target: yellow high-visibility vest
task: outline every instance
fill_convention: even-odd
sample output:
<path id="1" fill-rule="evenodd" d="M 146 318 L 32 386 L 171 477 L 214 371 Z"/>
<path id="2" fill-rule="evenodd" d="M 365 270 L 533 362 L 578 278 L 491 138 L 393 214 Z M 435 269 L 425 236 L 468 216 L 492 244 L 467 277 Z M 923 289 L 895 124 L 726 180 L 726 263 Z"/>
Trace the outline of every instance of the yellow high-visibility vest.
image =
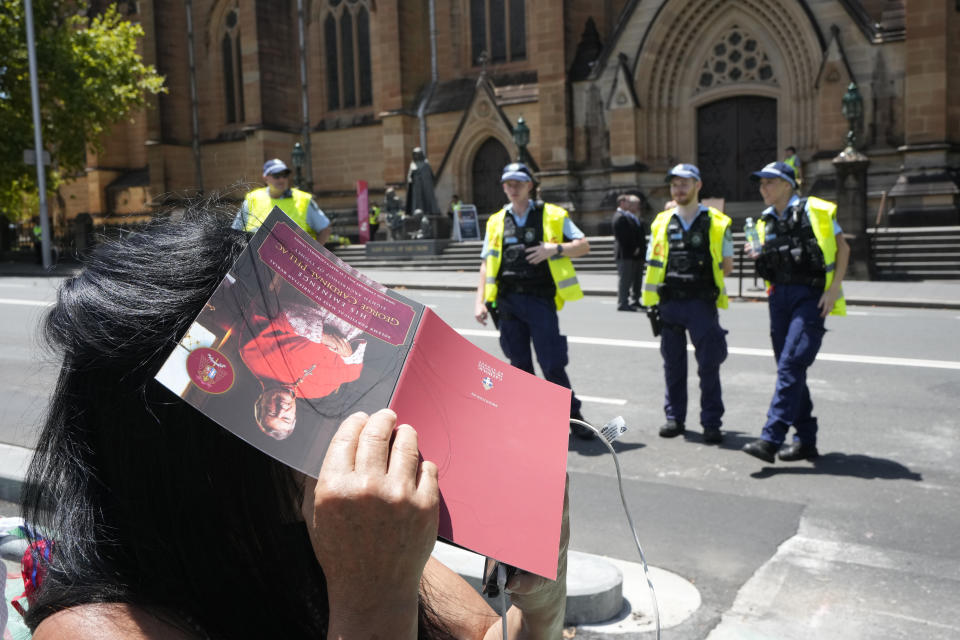
<path id="1" fill-rule="evenodd" d="M 499 273 L 502 257 L 504 225 L 506 210 L 505 206 L 487 220 L 486 233 L 488 252 L 486 259 L 486 278 L 484 292 L 485 302 L 496 302 L 498 290 L 497 277 Z M 555 302 L 557 310 L 561 310 L 565 302 L 579 299 L 584 297 L 570 257 L 560 254 L 549 257 L 548 267 L 556 288 Z M 543 242 L 563 243 L 563 224 L 569 213 L 561 207 L 548 203 L 544 203 L 543 214 Z"/>
<path id="2" fill-rule="evenodd" d="M 807 198 L 806 207 L 814 234 L 820 249 L 823 254 L 826 272 L 824 292 L 831 286 L 835 275 L 837 247 L 834 225 L 837 208 L 837 204 L 812 196 Z M 845 299 L 842 292 L 831 311 L 832 315 L 846 315 Z M 756 225 L 761 243 L 765 242 L 765 234 L 766 220 L 762 217 Z M 766 284 L 768 288 L 771 284 L 768 280 Z"/>
<path id="3" fill-rule="evenodd" d="M 295 188 L 291 189 L 291 196 L 284 198 L 271 198 L 268 186 L 248 192 L 245 198 L 247 206 L 247 214 L 244 226 L 244 231 L 253 232 L 260 227 L 274 206 L 278 206 L 282 210 L 302 228 L 315 238 L 316 234 L 307 221 L 307 212 L 312 196 L 308 193 Z"/>
<path id="4" fill-rule="evenodd" d="M 642 305 L 653 306 L 658 304 L 660 300 L 658 289 L 665 279 L 669 248 L 669 241 L 667 234 L 669 223 L 677 209 L 673 208 L 659 213 L 651 226 L 651 256 L 648 262 L 642 285 Z M 724 236 L 731 223 L 731 219 L 723 213 L 711 206 L 707 210 L 710 218 L 709 245 L 713 278 L 719 292 L 716 303 L 719 308 L 726 309 L 728 305 L 728 297 L 726 292 L 722 267 L 723 260 L 722 249 Z"/>

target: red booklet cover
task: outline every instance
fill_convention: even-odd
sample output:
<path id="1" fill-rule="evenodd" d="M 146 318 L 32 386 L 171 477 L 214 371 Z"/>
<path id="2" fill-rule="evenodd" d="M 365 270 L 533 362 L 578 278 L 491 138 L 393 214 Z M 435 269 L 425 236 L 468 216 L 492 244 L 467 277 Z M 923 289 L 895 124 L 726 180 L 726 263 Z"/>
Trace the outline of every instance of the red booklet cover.
<path id="1" fill-rule="evenodd" d="M 274 209 L 156 376 L 161 383 L 234 434 L 303 473 L 316 476 L 331 438 L 343 417 L 360 410 L 371 413 L 387 405 L 417 430 L 422 457 L 438 464 L 441 497 L 440 538 L 550 579 L 556 575 L 566 464 L 570 391 L 514 368 L 466 340 L 428 308 L 374 282 L 321 247 L 278 209 Z"/>

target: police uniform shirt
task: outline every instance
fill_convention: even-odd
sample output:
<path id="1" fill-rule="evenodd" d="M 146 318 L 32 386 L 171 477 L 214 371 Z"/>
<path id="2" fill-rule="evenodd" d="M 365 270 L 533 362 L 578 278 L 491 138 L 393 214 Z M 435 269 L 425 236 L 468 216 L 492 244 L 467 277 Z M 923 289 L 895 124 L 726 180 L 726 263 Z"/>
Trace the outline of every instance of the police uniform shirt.
<path id="1" fill-rule="evenodd" d="M 734 244 L 732 234 L 732 225 L 727 227 L 723 237 L 721 252 L 722 257 L 733 257 L 734 253 Z M 688 223 L 679 214 L 679 210 L 675 208 L 673 216 L 677 218 L 685 231 L 689 231 L 700 215 L 709 215 L 707 207 L 700 205 L 697 215 Z M 652 239 L 648 245 L 645 260 L 650 261 L 652 257 L 653 248 L 656 243 Z"/>
<path id="2" fill-rule="evenodd" d="M 778 221 L 784 221 L 787 216 L 787 212 L 791 210 L 794 206 L 799 204 L 800 199 L 798 195 L 794 194 L 789 201 L 782 214 L 777 212 L 772 205 L 766 208 L 761 214 L 761 218 L 769 214 L 775 216 Z M 843 232 L 835 217 L 834 217 L 833 225 L 834 236 Z M 764 240 L 775 237 L 775 232 L 769 228 L 765 234 Z M 805 212 L 812 225 L 809 211 L 805 209 Z"/>
<path id="3" fill-rule="evenodd" d="M 563 233 L 564 237 L 573 240 L 585 237 L 583 233 L 573 222 L 569 216 L 565 216 L 563 224 Z M 527 208 L 522 217 L 518 216 L 514 214 L 518 227 L 523 227 L 526 223 L 529 214 L 533 211 L 534 203 L 530 200 Z M 485 236 L 481 254 L 481 259 L 486 259 L 490 252 L 488 244 L 488 238 Z M 505 243 L 515 243 L 520 241 L 515 237 L 504 238 Z M 513 213 L 512 208 L 512 204 L 508 204 L 506 208 L 506 213 Z"/>
<path id="4" fill-rule="evenodd" d="M 318 233 L 330 226 L 330 220 L 318 206 L 315 201 L 311 198 L 308 205 L 307 214 L 307 223 L 314 232 Z M 244 200 L 241 209 L 236 216 L 231 226 L 233 229 L 242 230 L 245 228 L 245 221 L 249 213 L 247 200 Z M 282 199 L 292 197 L 292 189 L 287 189 L 280 197 L 275 199 Z"/>

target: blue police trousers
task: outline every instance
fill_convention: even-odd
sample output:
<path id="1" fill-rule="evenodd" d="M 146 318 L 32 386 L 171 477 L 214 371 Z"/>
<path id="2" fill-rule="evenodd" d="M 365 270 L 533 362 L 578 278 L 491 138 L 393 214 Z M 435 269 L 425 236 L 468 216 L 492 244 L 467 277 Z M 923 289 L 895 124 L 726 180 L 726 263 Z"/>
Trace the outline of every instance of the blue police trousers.
<path id="1" fill-rule="evenodd" d="M 700 384 L 701 405 L 700 420 L 702 426 L 707 429 L 720 428 L 724 411 L 719 372 L 720 366 L 727 356 L 726 331 L 720 326 L 718 310 L 714 301 L 699 299 L 679 300 L 669 300 L 660 304 L 662 326 L 660 350 L 663 360 L 666 386 L 664 408 L 667 419 L 685 423 L 687 410 L 687 331 L 694 346 Z"/>
<path id="2" fill-rule="evenodd" d="M 777 379 L 774 394 L 767 414 L 768 418 L 762 432 L 762 438 L 778 445 L 783 443 L 790 425 L 796 429 L 794 440 L 807 445 L 815 445 L 818 426 L 816 418 L 812 416 L 813 407 L 807 383 L 807 370 L 813 363 L 820 348 L 825 331 L 825 324 L 817 305 L 822 293 L 819 289 L 804 285 L 784 285 L 776 284 L 769 297 L 769 309 L 772 345 L 777 363 Z"/>
<path id="3" fill-rule="evenodd" d="M 508 293 L 498 296 L 500 344 L 511 365 L 535 375 L 531 349 L 531 341 L 536 352 L 537 360 L 546 380 L 567 388 L 573 388 L 565 370 L 568 360 L 567 338 L 560 333 L 557 311 L 553 299 L 524 294 Z M 579 410 L 582 402 L 571 393 L 571 415 Z"/>

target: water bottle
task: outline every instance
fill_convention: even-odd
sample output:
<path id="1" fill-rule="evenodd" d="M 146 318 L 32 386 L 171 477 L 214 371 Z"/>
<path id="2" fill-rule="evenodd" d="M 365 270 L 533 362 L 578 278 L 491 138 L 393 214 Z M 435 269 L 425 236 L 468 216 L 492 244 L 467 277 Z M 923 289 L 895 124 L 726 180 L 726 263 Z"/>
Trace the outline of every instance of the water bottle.
<path id="1" fill-rule="evenodd" d="M 750 243 L 754 252 L 760 252 L 761 244 L 759 237 L 759 233 L 755 225 L 752 217 L 748 217 L 745 222 L 744 228 L 745 240 Z"/>

